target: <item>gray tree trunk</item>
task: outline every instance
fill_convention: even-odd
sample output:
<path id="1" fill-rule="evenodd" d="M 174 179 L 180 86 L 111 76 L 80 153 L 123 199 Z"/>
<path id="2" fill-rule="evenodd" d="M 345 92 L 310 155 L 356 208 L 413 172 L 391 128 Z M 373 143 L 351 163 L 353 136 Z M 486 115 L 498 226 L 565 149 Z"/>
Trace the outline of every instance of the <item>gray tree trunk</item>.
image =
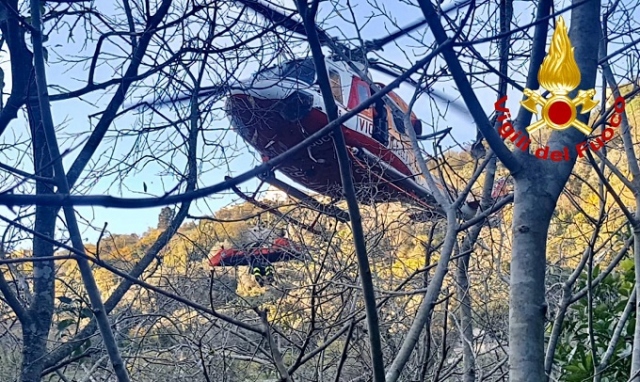
<path id="1" fill-rule="evenodd" d="M 53 261 L 33 261 L 33 289 L 32 298 L 25 310 L 26 314 L 21 319 L 23 342 L 20 381 L 39 381 L 44 365 L 42 361 L 47 351 L 47 340 L 49 335 L 54 305 L 54 287 L 55 277 Z M 24 29 L 19 25 L 19 21 L 0 4 L 1 21 L 0 28 L 11 54 L 12 79 L 13 85 L 11 98 L 6 107 L 16 107 L 20 96 L 14 97 L 15 93 L 28 88 L 29 94 L 37 94 L 32 62 L 33 56 L 26 46 Z M 45 178 L 53 179 L 53 170 L 41 119 L 41 112 L 37 99 L 31 98 L 26 104 L 31 135 L 35 174 Z M 55 207 L 36 206 L 34 230 L 48 237 L 54 238 L 57 211 Z M 33 242 L 33 258 L 52 257 L 55 248 L 50 242 L 35 236 Z M 36 195 L 53 194 L 52 186 L 38 179 L 36 181 Z M 3 117 L 6 117 L 0 130 L 8 124 L 10 118 L 15 118 L 17 108 L 9 113 L 3 109 Z M 17 0 L 6 2 L 9 7 L 17 8 Z"/>
<path id="2" fill-rule="evenodd" d="M 41 119 L 36 121 L 42 128 L 53 165 L 55 180 L 59 193 L 64 194 L 70 194 L 71 189 L 67 179 L 56 137 L 56 133 L 48 96 L 42 27 L 42 20 L 40 12 L 40 1 L 31 0 L 31 23 L 33 27 L 31 34 L 34 62 L 34 69 L 38 100 L 40 108 Z M 110 358 L 118 381 L 123 382 L 129 382 L 128 372 L 120 355 L 114 335 L 89 263 L 84 257 L 78 257 L 77 262 L 84 285 L 91 304 L 91 308 L 97 319 L 104 345 Z M 64 206 L 63 209 L 71 242 L 75 250 L 85 255 L 85 250 L 75 211 L 72 206 Z M 41 359 L 38 364 L 43 364 Z M 53 294 L 54 290 L 48 292 Z"/>
<path id="3" fill-rule="evenodd" d="M 463 359 L 463 382 L 476 382 L 476 361 L 473 346 L 473 328 L 472 301 L 470 293 L 469 266 L 472 251 L 482 228 L 482 222 L 470 229 L 462 244 L 461 252 L 467 254 L 457 260 L 457 270 L 456 275 L 460 308 L 460 323 L 462 331 Z M 481 211 L 489 208 L 493 202 L 491 196 L 494 184 L 497 162 L 492 153 L 488 153 L 492 158 L 486 168 L 481 205 Z M 500 33 L 504 34 L 509 31 L 513 10 L 513 0 L 501 0 L 499 5 L 500 13 Z M 508 56 L 510 44 L 510 37 L 501 38 L 499 45 L 500 49 L 499 70 L 503 75 L 508 76 Z M 507 84 L 504 78 L 500 78 L 498 99 L 506 93 Z M 496 122 L 495 128 L 499 128 L 500 123 Z"/>
<path id="4" fill-rule="evenodd" d="M 468 273 L 470 258 L 470 253 L 463 256 L 457 260 L 457 269 L 456 274 L 458 299 L 460 304 L 459 308 L 460 310 L 459 315 L 461 331 L 461 337 L 463 349 L 463 382 L 475 382 L 475 356 L 473 346 L 473 329 L 471 300 Z M 468 245 L 462 245 L 463 251 L 471 249 L 472 244 Z M 464 241 L 470 241 L 470 239 Z"/>
<path id="5" fill-rule="evenodd" d="M 546 257 L 546 243 L 549 224 L 559 193 L 547 194 L 545 183 L 552 181 L 559 185 L 559 180 L 551 179 L 541 172 L 533 171 L 517 181 L 514 198 L 513 241 L 510 287 L 509 341 L 510 361 L 510 381 L 544 381 L 544 321 L 546 308 L 544 292 Z"/>
<path id="6" fill-rule="evenodd" d="M 514 174 L 515 182 L 512 261 L 511 261 L 509 330 L 510 380 L 521 382 L 535 382 L 545 380 L 544 363 L 544 327 L 546 308 L 544 283 L 545 279 L 547 234 L 551 218 L 560 194 L 572 170 L 576 160 L 575 145 L 585 139 L 584 135 L 574 128 L 553 133 L 547 145 L 553 150 L 560 150 L 566 146 L 570 149 L 571 161 L 556 162 L 540 160 L 527 153 L 518 154 L 519 161 L 523 164 L 522 170 Z M 597 65 L 598 39 L 592 37 L 598 35 L 600 26 L 599 18 L 600 0 L 591 0 L 572 10 L 569 35 L 574 49 L 575 57 L 581 72 L 581 83 L 578 89 L 594 89 Z M 531 116 L 527 111 L 521 109 L 517 119 L 517 129 L 524 130 L 529 123 Z M 578 116 L 583 123 L 589 118 L 587 114 Z M 536 77 L 539 68 L 535 68 Z M 575 91 L 569 96 L 575 96 Z"/>
<path id="7" fill-rule="evenodd" d="M 552 151 L 568 147 L 571 155 L 570 161 L 558 162 L 540 160 L 528 152 L 517 150 L 514 154 L 507 148 L 490 124 L 470 84 L 454 50 L 450 48 L 443 50 L 443 55 L 472 117 L 497 156 L 511 172 L 516 182 L 514 200 L 513 241 L 511 271 L 510 309 L 509 322 L 510 380 L 520 382 L 537 382 L 545 380 L 544 363 L 544 319 L 546 310 L 544 285 L 546 260 L 546 243 L 549 224 L 559 196 L 572 170 L 576 160 L 575 145 L 584 140 L 586 136 L 576 129 L 569 129 L 552 134 L 547 144 Z M 570 36 L 578 66 L 581 72 L 581 82 L 578 89 L 594 89 L 597 65 L 598 43 L 599 21 L 600 0 L 589 0 L 572 10 Z M 526 87 L 535 90 L 539 88 L 537 79 L 539 67 L 544 57 L 547 37 L 547 23 L 543 22 L 536 27 Z M 448 38 L 430 1 L 417 0 L 438 43 L 445 44 Z M 531 120 L 532 114 L 521 107 L 514 126 L 523 133 Z M 537 19 L 544 18 L 549 12 L 551 1 L 542 0 L 538 5 Z M 588 115 L 579 115 L 579 120 L 585 123 L 588 119 Z M 574 98 L 577 91 L 569 95 Z"/>
<path id="8" fill-rule="evenodd" d="M 54 306 L 54 287 L 55 275 L 53 261 L 38 261 L 33 263 L 33 299 L 28 310 L 28 322 L 21 322 L 23 335 L 23 341 L 21 381 L 40 381 L 40 375 L 44 366 L 42 360 L 47 352 L 47 341 L 49 334 Z M 27 106 L 32 137 L 35 162 L 35 173 L 44 177 L 53 178 L 53 170 L 50 164 L 50 157 L 42 127 L 39 108 L 36 101 L 31 101 Z M 35 210 L 35 231 L 52 238 L 54 237 L 56 217 L 56 207 L 37 206 Z M 38 237 L 33 238 L 33 258 L 53 256 L 54 248 L 51 243 Z M 36 195 L 53 194 L 51 186 L 36 180 Z M 31 88 L 36 95 L 35 84 L 32 83 Z"/>

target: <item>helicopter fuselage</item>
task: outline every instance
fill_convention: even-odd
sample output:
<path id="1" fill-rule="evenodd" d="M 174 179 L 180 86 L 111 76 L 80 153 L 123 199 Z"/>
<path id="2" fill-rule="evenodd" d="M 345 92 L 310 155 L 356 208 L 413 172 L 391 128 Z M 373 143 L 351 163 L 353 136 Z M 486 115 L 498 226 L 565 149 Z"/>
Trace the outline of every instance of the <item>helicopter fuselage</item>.
<path id="1" fill-rule="evenodd" d="M 321 91 L 315 80 L 315 70 L 310 59 L 292 61 L 259 72 L 251 79 L 232 89 L 226 108 L 234 130 L 266 159 L 278 156 L 328 124 L 328 119 Z M 341 127 L 352 156 L 351 165 L 359 199 L 363 201 L 420 201 L 429 205 L 434 203 L 418 167 L 416 157 L 404 128 L 404 117 L 387 105 L 380 104 L 369 108 L 343 123 Z M 338 197 L 343 195 L 339 167 L 331 136 L 326 135 L 286 161 L 278 170 L 305 187 L 324 195 Z M 326 60 L 333 94 L 340 115 L 344 114 L 371 96 L 371 89 L 367 82 L 358 76 L 343 63 Z M 405 114 L 409 107 L 394 93 L 389 93 L 386 102 L 395 102 L 396 110 L 400 110 Z M 417 117 L 412 112 L 411 119 L 417 131 L 421 128 Z"/>

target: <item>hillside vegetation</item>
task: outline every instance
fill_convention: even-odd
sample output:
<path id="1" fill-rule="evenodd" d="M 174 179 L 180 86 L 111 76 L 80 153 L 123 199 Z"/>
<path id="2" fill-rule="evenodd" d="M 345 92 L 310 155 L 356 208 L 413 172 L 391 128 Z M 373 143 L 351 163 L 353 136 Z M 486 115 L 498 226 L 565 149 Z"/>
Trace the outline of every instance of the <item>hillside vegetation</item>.
<path id="1" fill-rule="evenodd" d="M 273 327 L 273 340 L 285 365 L 296 365 L 302 355 L 299 343 L 308 350 L 324 349 L 320 357 L 299 367 L 297 380 L 317 381 L 342 369 L 341 380 L 352 380 L 370 368 L 355 254 L 349 226 L 297 205 L 293 200 L 266 200 L 262 200 L 286 215 L 321 231 L 320 235 L 310 233 L 244 202 L 222 209 L 209 218 L 184 222 L 142 275 L 127 292 L 112 314 L 118 344 L 136 381 L 172 381 L 183 377 L 193 381 L 208 380 L 265 381 L 278 377 L 258 335 L 236 329 L 229 320 Z M 362 206 L 363 221 L 376 291 L 381 305 L 379 310 L 385 354 L 393 356 L 412 321 L 433 267 L 444 235 L 442 222 L 412 222 L 408 216 L 411 209 L 399 203 Z M 580 160 L 559 202 L 551 226 L 548 247 L 548 267 L 549 334 L 561 297 L 561 285 L 580 261 L 585 245 L 603 249 L 593 263 L 592 279 L 597 279 L 626 244 L 630 235 L 624 216 L 610 196 L 603 203 L 591 185 L 599 183 L 588 161 Z M 511 247 L 511 207 L 498 211 L 499 225 L 483 229 L 471 256 L 469 271 L 477 364 L 483 367 L 500 369 L 499 361 L 507 350 L 508 281 Z M 57 381 L 99 374 L 107 359 L 98 336 L 78 341 L 78 336 L 93 317 L 74 259 L 57 262 L 55 328 L 50 334 L 51 351 L 67 343 L 80 361 L 48 375 L 46 380 Z M 277 285 L 260 288 L 246 267 L 209 268 L 207 260 L 219 247 L 236 247 L 259 217 L 271 228 L 286 227 L 290 239 L 303 246 L 310 259 L 275 264 Z M 141 235 L 104 235 L 99 243 L 86 245 L 86 252 L 98 261 L 92 268 L 103 298 L 107 302 L 124 279 L 112 270 L 128 273 L 141 261 L 166 230 L 174 213 L 168 206 L 160 213 L 158 225 Z M 421 343 L 411 366 L 416 373 L 438 374 L 447 369 L 453 381 L 462 352 L 457 317 L 456 282 L 448 276 L 428 334 L 431 339 Z M 633 262 L 626 254 L 623 261 L 606 275 L 593 293 L 593 324 L 599 355 L 604 352 L 617 320 L 627 304 L 633 285 Z M 588 309 L 584 298 L 567 311 L 555 363 L 563 370 L 563 380 L 576 381 L 592 372 L 591 350 L 586 346 Z M 17 350 L 21 331 L 10 311 L 4 310 L 0 380 L 13 381 L 19 374 L 20 354 Z M 467 152 L 451 152 L 446 155 L 446 169 L 452 189 L 461 189 L 476 166 Z M 612 382 L 629 371 L 630 337 L 634 326 L 633 311 L 614 353 L 615 363 L 604 375 Z M 608 159 L 625 169 L 620 140 L 618 136 L 607 144 Z M 32 281 L 15 277 L 31 265 L 27 262 L 3 270 L 7 279 L 19 285 L 27 285 Z M 607 219 L 599 228 L 600 234 L 595 242 L 589 243 L 594 228 L 589 216 L 596 216 L 600 207 L 606 209 Z M 640 101 L 635 100 L 627 105 L 630 120 L 636 127 L 640 121 Z M 634 197 L 626 192 L 619 193 L 625 204 L 632 206 Z M 585 287 L 588 275 L 581 273 L 575 292 Z M 29 257 L 28 251 L 15 251 L 9 258 Z M 346 329 L 351 334 L 324 345 Z M 622 191 L 622 185 L 611 176 L 612 187 Z M 69 251 L 58 250 L 57 256 L 69 255 Z M 345 346 L 352 349 L 343 359 Z M 498 176 L 507 174 L 499 167 Z M 471 194 L 479 195 L 478 185 Z"/>

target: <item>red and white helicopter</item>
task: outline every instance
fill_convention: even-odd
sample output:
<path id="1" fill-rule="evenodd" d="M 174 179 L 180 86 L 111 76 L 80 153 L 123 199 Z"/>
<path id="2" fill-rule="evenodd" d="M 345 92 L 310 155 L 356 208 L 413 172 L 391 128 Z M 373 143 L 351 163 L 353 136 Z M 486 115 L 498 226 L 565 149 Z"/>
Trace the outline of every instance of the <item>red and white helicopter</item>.
<path id="1" fill-rule="evenodd" d="M 328 121 L 320 89 L 315 83 L 315 71 L 312 58 L 288 61 L 281 65 L 260 71 L 249 81 L 231 89 L 231 94 L 227 100 L 227 112 L 235 131 L 262 155 L 265 160 L 280 155 L 326 125 Z M 342 127 L 347 146 L 351 149 L 354 182 L 359 191 L 361 201 L 376 201 L 407 200 L 435 210 L 435 201 L 420 173 L 411 143 L 404 130 L 403 115 L 394 115 L 390 107 L 381 103 L 364 111 L 344 123 Z M 342 188 L 337 159 L 330 137 L 326 135 L 276 169 L 309 189 L 327 196 L 340 197 Z M 347 112 L 371 96 L 371 87 L 343 62 L 326 60 L 332 86 L 332 92 L 340 114 Z M 394 102 L 399 109 L 405 112 L 409 109 L 402 99 L 394 93 L 390 93 L 387 102 Z M 421 134 L 421 122 L 412 112 L 411 119 L 417 134 Z"/>
<path id="2" fill-rule="evenodd" d="M 266 160 L 282 154 L 325 126 L 328 120 L 321 92 L 316 82 L 316 70 L 312 58 L 300 58 L 260 70 L 248 80 L 224 88 L 228 93 L 226 111 L 234 130 Z M 423 216 L 438 220 L 444 215 L 421 173 L 416 155 L 404 126 L 403 118 L 409 111 L 407 104 L 395 92 L 389 92 L 381 101 L 345 122 L 341 127 L 351 156 L 351 168 L 359 198 L 363 203 L 398 201 L 407 202 L 423 210 Z M 321 43 L 338 52 L 325 60 L 331 84 L 332 93 L 340 114 L 344 114 L 372 96 L 372 82 L 367 73 L 367 67 L 394 76 L 399 75 L 388 67 L 367 59 L 366 54 L 425 24 L 421 20 L 383 39 L 366 43 L 364 48 L 350 49 L 338 43 L 321 29 L 317 28 Z M 337 200 L 342 198 L 342 186 L 337 158 L 331 137 L 326 135 L 276 169 L 306 188 Z M 323 205 L 302 191 L 276 178 L 274 172 L 261 176 L 262 180 L 278 188 L 311 207 L 334 216 L 343 221 L 348 221 L 348 214 L 332 205 Z M 273 8 L 255 0 L 236 0 L 269 20 L 298 34 L 306 35 L 303 24 Z M 210 265 L 241 264 L 235 256 L 258 255 L 265 249 L 254 248 L 249 251 L 223 249 L 213 257 L 217 260 Z M 480 203 L 470 199 L 461 209 L 461 217 L 468 219 L 474 215 Z M 504 179 L 496 183 L 493 198 L 500 198 L 509 194 Z M 417 136 L 422 139 L 422 123 L 412 111 L 409 118 Z M 285 261 L 290 258 L 283 250 L 282 256 L 270 256 L 271 261 Z M 446 12 L 467 4 L 469 0 L 456 4 Z M 235 189 L 238 194 L 250 201 L 256 201 Z M 219 87 L 201 95 L 221 92 Z"/>
<path id="3" fill-rule="evenodd" d="M 260 70 L 250 79 L 230 87 L 226 110 L 235 131 L 267 160 L 285 152 L 325 126 L 328 120 L 322 94 L 316 82 L 316 70 L 312 58 L 300 58 Z M 419 168 L 417 157 L 405 128 L 403 119 L 409 111 L 408 105 L 395 92 L 390 92 L 379 102 L 343 123 L 342 130 L 351 155 L 351 168 L 359 199 L 366 203 L 373 201 L 405 201 L 423 209 L 435 217 L 444 216 Z M 372 96 L 372 80 L 368 78 L 367 67 L 394 76 L 399 75 L 391 69 L 366 58 L 366 52 L 380 49 L 389 42 L 424 24 L 421 20 L 383 39 L 365 43 L 365 49 L 350 49 L 339 44 L 320 28 L 316 28 L 321 43 L 336 51 L 332 57 L 325 59 L 331 84 L 331 90 L 340 115 L 348 112 Z M 342 195 L 342 187 L 337 158 L 330 135 L 326 135 L 276 169 L 301 185 L 320 194 L 340 199 Z M 237 0 L 272 21 L 296 33 L 307 36 L 301 23 L 256 0 Z M 293 189 L 270 175 L 262 179 L 290 194 Z M 411 124 L 418 138 L 422 136 L 422 123 L 412 111 Z M 461 210 L 463 217 L 468 209 L 477 209 L 477 202 L 470 200 Z M 445 13 L 469 3 L 462 1 L 449 8 Z M 451 103 L 446 97 L 435 93 L 439 97 Z M 445 187 L 437 185 L 443 192 Z M 382 89 L 383 84 L 375 83 Z"/>

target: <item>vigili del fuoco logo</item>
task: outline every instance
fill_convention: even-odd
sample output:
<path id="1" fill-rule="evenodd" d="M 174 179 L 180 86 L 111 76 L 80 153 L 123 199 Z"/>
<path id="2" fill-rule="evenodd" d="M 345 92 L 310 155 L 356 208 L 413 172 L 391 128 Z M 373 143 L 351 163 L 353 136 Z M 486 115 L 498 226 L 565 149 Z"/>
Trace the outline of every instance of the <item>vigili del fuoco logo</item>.
<path id="1" fill-rule="evenodd" d="M 586 135 L 591 134 L 591 129 L 586 125 L 577 119 L 578 113 L 577 106 L 581 107 L 580 114 L 585 114 L 592 110 L 598 103 L 592 99 L 596 93 L 596 89 L 579 90 L 577 96 L 572 99 L 567 95 L 579 86 L 581 79 L 581 74 L 574 56 L 574 51 L 569 38 L 566 25 L 562 17 L 559 17 L 547 56 L 545 57 L 538 73 L 538 78 L 540 85 L 551 93 L 550 97 L 546 98 L 538 92 L 525 88 L 524 95 L 528 98 L 519 103 L 526 109 L 535 115 L 539 115 L 538 106 L 540 106 L 541 119 L 525 128 L 529 134 L 546 127 L 559 131 L 574 128 Z M 623 97 L 618 97 L 615 101 L 614 112 L 609 121 L 610 127 L 606 127 L 600 135 L 589 142 L 585 141 L 576 145 L 576 151 L 579 157 L 583 157 L 587 149 L 597 151 L 613 138 L 615 132 L 612 128 L 619 127 L 621 120 L 621 115 L 625 107 L 625 101 Z M 502 123 L 499 129 L 499 134 L 504 140 L 508 139 L 524 152 L 528 150 L 531 140 L 520 132 L 516 132 L 512 124 L 509 109 L 504 106 L 507 100 L 506 95 L 495 103 L 496 112 L 501 113 L 497 120 Z M 561 150 L 555 150 L 549 153 L 549 146 L 536 149 L 535 154 L 537 158 L 555 161 L 569 160 L 569 148 L 565 147 Z"/>

